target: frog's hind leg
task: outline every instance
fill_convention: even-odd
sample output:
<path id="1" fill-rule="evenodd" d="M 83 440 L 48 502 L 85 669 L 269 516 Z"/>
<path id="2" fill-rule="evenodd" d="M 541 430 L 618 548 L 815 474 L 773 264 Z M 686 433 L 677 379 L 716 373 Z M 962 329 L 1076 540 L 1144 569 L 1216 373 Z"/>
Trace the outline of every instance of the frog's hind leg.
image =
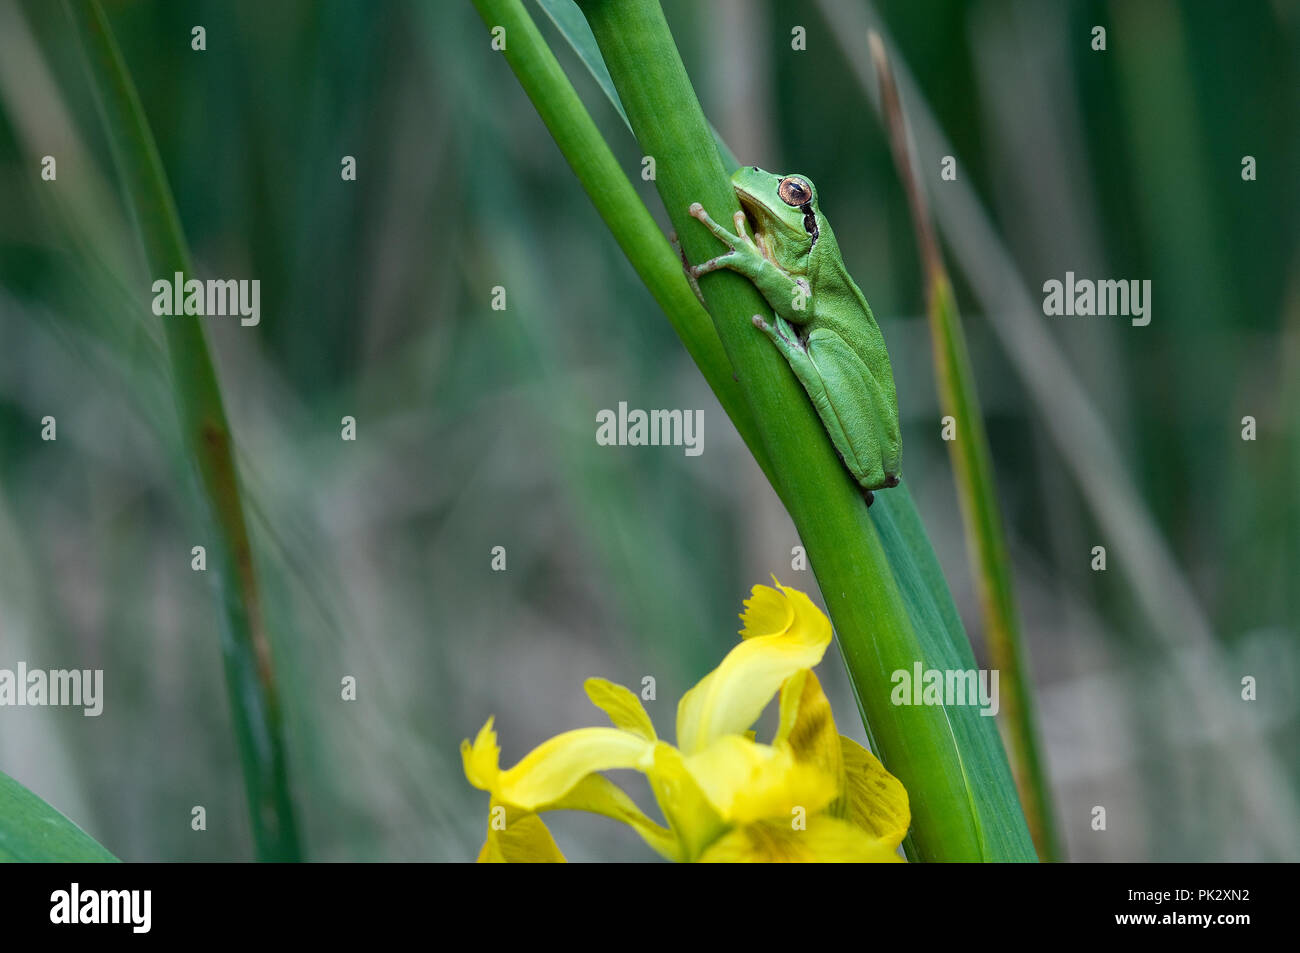
<path id="1" fill-rule="evenodd" d="M 831 396 L 827 391 L 824 377 L 818 368 L 809 344 L 819 332 L 815 331 L 806 343 L 788 322 L 778 315 L 770 326 L 760 315 L 754 315 L 751 322 L 769 337 L 786 358 L 796 376 L 802 384 L 831 439 L 838 458 L 855 479 L 868 507 L 874 500 L 874 493 L 864 486 L 862 476 L 864 472 L 859 459 L 859 448 L 854 445 L 844 427 Z"/>
<path id="2" fill-rule="evenodd" d="M 872 490 L 890 487 L 898 482 L 892 454 L 886 441 L 888 404 L 879 386 L 855 351 L 835 331 L 819 328 L 809 334 L 806 344 L 808 356 L 823 379 L 835 381 L 838 386 L 825 389 L 825 404 L 818 407 L 850 470 L 861 487 Z"/>
<path id="3" fill-rule="evenodd" d="M 798 335 L 788 323 L 778 315 L 774 318 L 774 323 L 770 326 L 761 315 L 755 314 L 751 319 L 754 326 L 766 334 L 793 365 L 796 360 L 806 359 L 804 346 Z M 798 366 L 793 366 L 797 376 L 802 369 Z"/>
<path id="4" fill-rule="evenodd" d="M 834 332 L 815 328 L 805 340 L 779 314 L 771 325 L 758 314 L 750 319 L 781 351 L 804 388 L 823 424 L 842 463 L 853 477 L 868 507 L 874 502 L 874 489 L 898 485 L 897 475 L 883 471 L 880 442 L 871 420 L 863 417 L 870 409 L 846 400 L 843 392 L 833 393 L 826 387 L 827 373 L 833 371 L 833 378 L 848 385 L 859 384 L 858 392 L 869 393 L 873 382 L 867 379 L 867 372 L 850 347 Z"/>

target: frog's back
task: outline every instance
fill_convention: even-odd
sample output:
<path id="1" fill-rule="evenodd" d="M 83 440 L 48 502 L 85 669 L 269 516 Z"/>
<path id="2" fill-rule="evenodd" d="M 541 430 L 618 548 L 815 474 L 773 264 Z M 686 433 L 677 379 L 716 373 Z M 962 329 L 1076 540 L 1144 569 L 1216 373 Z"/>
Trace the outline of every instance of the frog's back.
<path id="1" fill-rule="evenodd" d="M 812 303 L 814 313 L 810 328 L 822 328 L 837 335 L 843 347 L 849 348 L 871 378 L 869 390 L 872 394 L 870 414 L 880 432 L 871 434 L 870 439 L 880 444 L 867 449 L 863 459 L 872 460 L 870 470 L 854 474 L 866 485 L 862 478 L 869 472 L 873 478 L 868 481 L 876 486 L 893 486 L 901 469 L 901 435 L 899 431 L 896 391 L 890 360 L 883 337 L 865 295 L 844 267 L 837 243 L 829 227 L 824 227 L 818 241 L 827 243 L 819 257 L 820 273 L 809 276 L 814 291 Z M 880 460 L 883 474 L 876 478 L 874 460 Z M 832 355 L 822 348 L 826 359 Z"/>
<path id="2" fill-rule="evenodd" d="M 845 268 L 833 233 L 826 226 L 819 236 L 819 242 L 829 242 L 819 260 L 827 264 L 809 278 L 814 291 L 811 302 L 814 312 L 814 326 L 827 328 L 839 334 L 853 349 L 886 391 L 892 401 L 895 395 L 892 371 L 882 334 L 864 294 Z"/>

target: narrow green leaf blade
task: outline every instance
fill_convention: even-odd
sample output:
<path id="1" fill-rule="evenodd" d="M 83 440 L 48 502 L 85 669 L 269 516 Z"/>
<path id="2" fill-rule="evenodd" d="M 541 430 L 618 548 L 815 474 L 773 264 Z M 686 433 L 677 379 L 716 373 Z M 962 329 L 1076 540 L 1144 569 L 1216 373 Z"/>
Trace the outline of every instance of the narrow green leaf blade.
<path id="1" fill-rule="evenodd" d="M 117 858 L 65 816 L 6 774 L 0 771 L 0 862 L 116 862 Z"/>
<path id="2" fill-rule="evenodd" d="M 584 16 L 573 0 L 537 0 L 538 4 L 558 29 L 586 67 L 630 130 L 626 113 L 601 55 L 594 36 Z"/>

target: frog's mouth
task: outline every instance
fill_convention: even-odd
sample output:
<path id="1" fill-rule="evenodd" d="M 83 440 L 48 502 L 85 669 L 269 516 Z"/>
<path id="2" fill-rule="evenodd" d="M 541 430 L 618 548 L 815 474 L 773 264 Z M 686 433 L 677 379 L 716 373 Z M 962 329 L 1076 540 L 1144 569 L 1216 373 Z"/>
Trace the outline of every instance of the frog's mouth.
<path id="1" fill-rule="evenodd" d="M 777 264 L 772 242 L 771 217 L 765 214 L 766 211 L 760 203 L 745 191 L 736 188 L 737 197 L 751 234 L 762 256 L 773 264 Z"/>
<path id="2" fill-rule="evenodd" d="M 752 232 L 757 235 L 770 231 L 770 216 L 766 215 L 766 210 L 758 200 L 748 192 L 738 187 L 736 191 L 741 210 L 745 213 L 748 224 Z"/>

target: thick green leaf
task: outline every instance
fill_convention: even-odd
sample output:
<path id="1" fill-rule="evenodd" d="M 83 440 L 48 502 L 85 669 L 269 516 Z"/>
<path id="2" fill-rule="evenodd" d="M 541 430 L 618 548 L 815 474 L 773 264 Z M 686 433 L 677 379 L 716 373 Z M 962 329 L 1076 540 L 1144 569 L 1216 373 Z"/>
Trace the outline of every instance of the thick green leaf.
<path id="1" fill-rule="evenodd" d="M 732 326 L 727 318 L 715 327 L 738 374 L 729 380 L 701 366 L 716 392 L 739 396 L 744 428 L 759 427 L 767 470 L 807 544 L 870 732 L 888 767 L 905 782 L 913 800 L 914 832 L 908 853 L 924 859 L 1033 860 L 1033 850 L 995 724 L 974 708 L 950 709 L 890 704 L 890 673 L 919 661 L 927 668 L 974 668 L 973 654 L 909 495 L 896 490 L 878 497 L 890 501 L 867 514 L 797 384 L 778 358 Z M 725 148 L 719 161 L 700 147 L 695 129 L 706 128 L 661 19 L 654 7 L 638 4 L 587 4 L 603 18 L 593 35 L 619 54 L 619 95 L 646 152 L 659 160 L 658 188 L 691 256 L 702 257 L 710 250 L 683 215 L 689 201 L 700 200 L 718 216 L 734 203 L 723 166 L 735 166 Z M 488 24 L 512 23 L 507 56 L 535 104 L 565 100 L 563 122 L 542 112 L 563 150 L 572 151 L 569 126 L 580 107 L 562 76 L 529 68 L 539 51 L 525 48 L 538 40 L 517 0 L 474 0 Z M 714 315 L 750 314 L 766 310 L 751 286 L 721 274 L 702 284 Z M 639 246 L 653 244 L 649 236 L 621 243 L 635 262 Z M 584 41 L 574 49 L 585 62 L 598 53 Z M 686 333 L 707 334 L 707 326 L 692 325 Z M 605 68 L 587 67 L 600 81 Z M 656 117 L 673 115 L 671 129 Z"/>
<path id="2" fill-rule="evenodd" d="M 72 861 L 95 862 L 116 862 L 116 858 L 69 819 L 4 773 L 0 771 L 0 862 L 55 862 Z"/>
<path id="3" fill-rule="evenodd" d="M 879 495 L 871 511 L 929 668 L 971 671 L 978 665 L 934 552 L 909 492 L 902 485 Z M 994 717 L 983 716 L 975 706 L 954 706 L 944 708 L 965 776 L 982 856 L 990 860 L 1034 860 L 1035 854 Z M 859 661 L 848 656 L 868 650 L 865 646 L 843 646 L 851 674 Z"/>
<path id="4" fill-rule="evenodd" d="M 913 220 L 913 229 L 924 268 L 935 375 L 942 412 L 957 422 L 955 439 L 947 442 L 963 520 L 971 571 L 979 596 L 985 635 L 995 669 L 1001 673 L 1001 710 L 1027 820 L 1041 858 L 1052 861 L 1061 859 L 1050 794 L 1038 735 L 1032 687 L 1014 591 L 1010 555 L 997 498 L 993 460 L 978 399 L 975 378 L 956 301 L 930 214 L 896 79 L 881 37 L 872 31 L 868 40 L 878 79 L 884 121 Z"/>

